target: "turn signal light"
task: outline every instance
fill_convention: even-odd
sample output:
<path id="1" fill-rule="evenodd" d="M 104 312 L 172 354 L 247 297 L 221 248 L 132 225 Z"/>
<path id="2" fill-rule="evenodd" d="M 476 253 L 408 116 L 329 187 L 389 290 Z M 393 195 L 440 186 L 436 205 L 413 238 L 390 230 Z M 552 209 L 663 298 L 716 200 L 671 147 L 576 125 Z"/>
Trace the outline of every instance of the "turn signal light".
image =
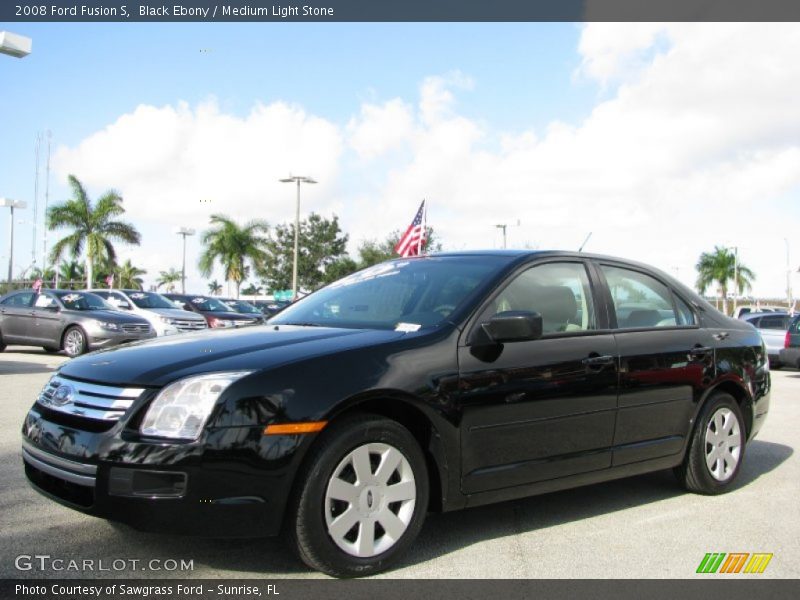
<path id="1" fill-rule="evenodd" d="M 264 435 L 287 435 L 311 433 L 319 432 L 327 425 L 327 421 L 319 421 L 315 422 L 303 422 L 297 423 L 275 424 L 267 426 L 264 430 Z"/>

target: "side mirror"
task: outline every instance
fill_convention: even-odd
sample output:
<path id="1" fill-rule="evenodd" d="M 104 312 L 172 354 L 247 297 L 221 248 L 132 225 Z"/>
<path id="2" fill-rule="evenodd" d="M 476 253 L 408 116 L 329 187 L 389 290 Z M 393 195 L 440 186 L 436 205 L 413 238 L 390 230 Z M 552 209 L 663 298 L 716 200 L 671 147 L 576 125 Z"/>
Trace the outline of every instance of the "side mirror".
<path id="1" fill-rule="evenodd" d="M 480 329 L 484 335 L 478 337 L 490 343 L 501 343 L 534 340 L 541 338 L 543 331 L 543 324 L 542 317 L 539 313 L 526 311 L 505 311 L 495 315 L 489 320 L 480 324 Z"/>

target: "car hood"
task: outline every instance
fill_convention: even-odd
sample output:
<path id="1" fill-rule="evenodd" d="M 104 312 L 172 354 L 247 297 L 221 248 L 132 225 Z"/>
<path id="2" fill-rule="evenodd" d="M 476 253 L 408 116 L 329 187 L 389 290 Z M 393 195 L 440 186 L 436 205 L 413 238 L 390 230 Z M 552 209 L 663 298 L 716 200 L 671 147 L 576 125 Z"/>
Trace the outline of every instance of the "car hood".
<path id="1" fill-rule="evenodd" d="M 123 311 L 98 309 L 96 310 L 73 310 L 65 309 L 63 312 L 72 316 L 81 317 L 120 324 L 145 324 L 149 325 L 148 321 L 142 317 L 124 313 Z"/>
<path id="2" fill-rule="evenodd" d="M 96 352 L 69 361 L 61 367 L 60 373 L 69 377 L 115 385 L 130 385 L 160 387 L 182 377 L 209 372 L 235 370 L 263 370 L 312 357 L 391 341 L 403 337 L 405 333 L 388 330 L 366 330 L 292 326 L 274 326 L 264 325 L 240 329 L 209 331 L 166 337 Z"/>
<path id="3" fill-rule="evenodd" d="M 206 311 L 201 313 L 207 317 L 213 317 L 224 320 L 254 320 L 258 319 L 258 315 L 249 315 L 241 313 L 233 312 Z"/>
<path id="4" fill-rule="evenodd" d="M 202 316 L 193 312 L 175 308 L 176 309 L 166 308 L 149 308 L 147 309 L 141 309 L 141 310 L 172 318 L 199 321 L 204 321 Z"/>

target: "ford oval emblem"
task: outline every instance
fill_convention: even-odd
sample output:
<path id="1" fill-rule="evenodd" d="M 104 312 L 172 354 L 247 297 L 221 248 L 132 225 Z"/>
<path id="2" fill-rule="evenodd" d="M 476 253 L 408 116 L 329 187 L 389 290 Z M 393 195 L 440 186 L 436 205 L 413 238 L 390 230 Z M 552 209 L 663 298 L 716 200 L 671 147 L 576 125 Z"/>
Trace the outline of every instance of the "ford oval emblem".
<path id="1" fill-rule="evenodd" d="M 73 401 L 74 389 L 69 385 L 65 384 L 58 387 L 52 396 L 51 401 L 55 406 L 63 406 Z"/>

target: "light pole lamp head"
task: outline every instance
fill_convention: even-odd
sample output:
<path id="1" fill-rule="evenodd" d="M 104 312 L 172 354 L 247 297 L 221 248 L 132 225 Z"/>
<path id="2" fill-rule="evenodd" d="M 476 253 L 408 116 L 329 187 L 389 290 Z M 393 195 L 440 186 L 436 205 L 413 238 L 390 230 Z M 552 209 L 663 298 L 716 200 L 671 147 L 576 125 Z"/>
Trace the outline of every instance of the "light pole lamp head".
<path id="1" fill-rule="evenodd" d="M 294 176 L 290 175 L 289 177 L 279 179 L 279 182 L 286 183 L 293 183 L 298 182 L 314 184 L 319 183 L 311 177 L 301 176 Z"/>
<path id="2" fill-rule="evenodd" d="M 196 231 L 196 230 L 192 228 L 182 227 L 177 227 L 179 228 L 175 228 L 173 232 L 176 234 L 186 236 L 190 236 L 195 235 Z"/>
<path id="3" fill-rule="evenodd" d="M 32 42 L 31 38 L 5 31 L 0 31 L 0 53 L 9 55 L 18 58 L 22 58 L 30 54 L 32 47 Z"/>
<path id="4" fill-rule="evenodd" d="M 27 207 L 27 203 L 24 201 L 17 201 L 7 198 L 0 198 L 0 207 L 5 207 L 12 208 L 23 209 Z"/>

